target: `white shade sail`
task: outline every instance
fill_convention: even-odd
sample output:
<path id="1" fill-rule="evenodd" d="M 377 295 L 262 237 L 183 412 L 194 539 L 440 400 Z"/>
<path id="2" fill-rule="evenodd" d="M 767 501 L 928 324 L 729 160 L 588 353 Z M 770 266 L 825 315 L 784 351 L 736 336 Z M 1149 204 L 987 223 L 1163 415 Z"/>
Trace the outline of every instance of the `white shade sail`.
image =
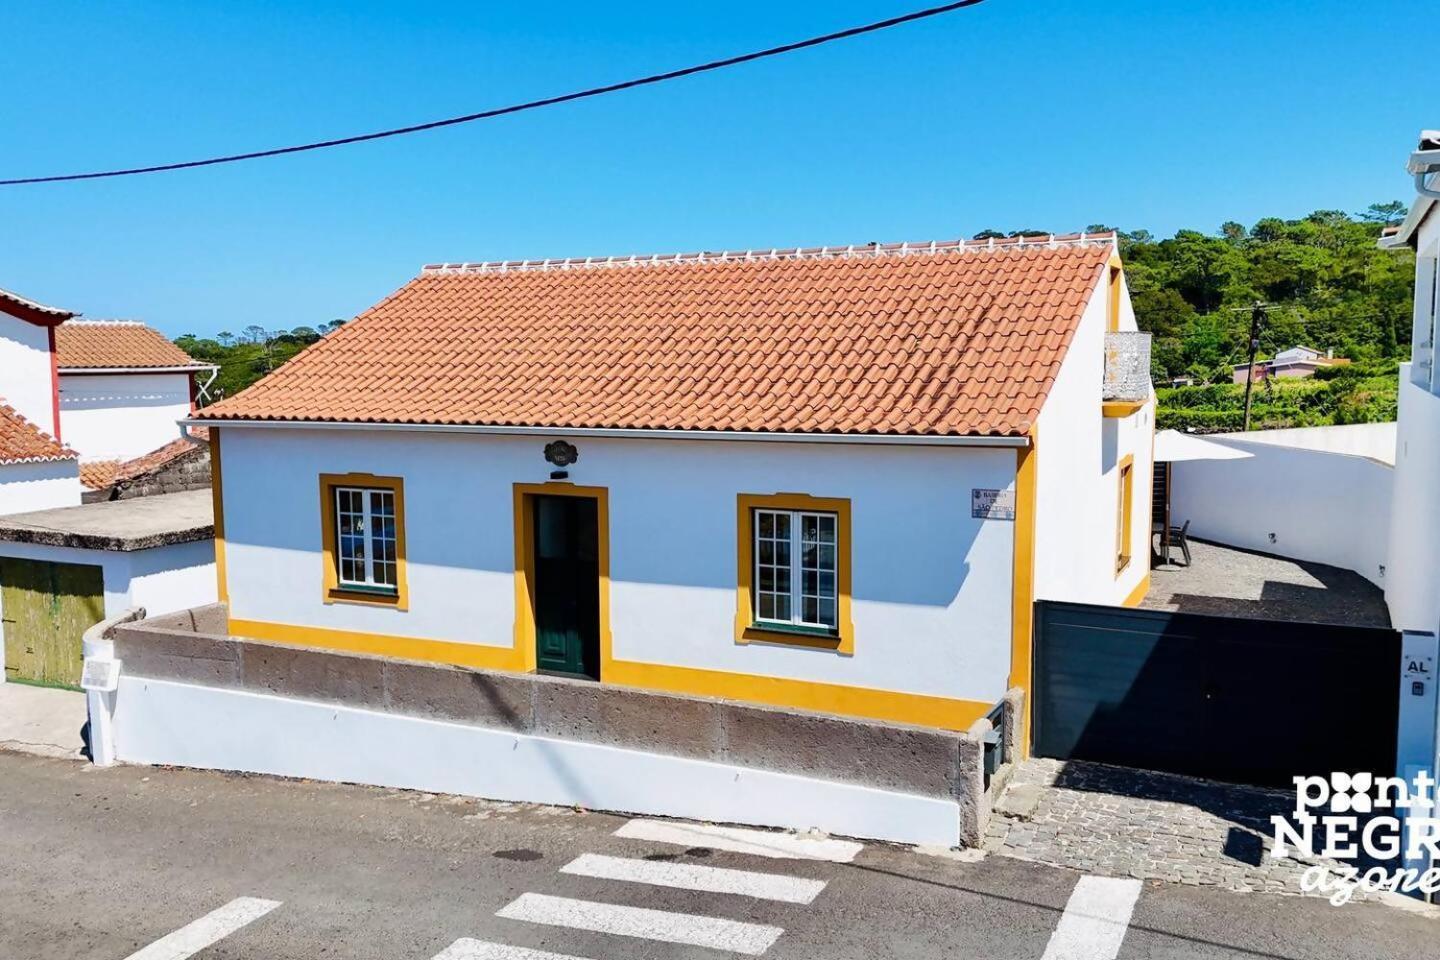
<path id="1" fill-rule="evenodd" d="M 1224 460 L 1250 458 L 1252 454 L 1220 442 L 1173 430 L 1164 430 L 1156 433 L 1154 440 L 1154 457 L 1155 461 L 1174 462 L 1200 460 Z"/>

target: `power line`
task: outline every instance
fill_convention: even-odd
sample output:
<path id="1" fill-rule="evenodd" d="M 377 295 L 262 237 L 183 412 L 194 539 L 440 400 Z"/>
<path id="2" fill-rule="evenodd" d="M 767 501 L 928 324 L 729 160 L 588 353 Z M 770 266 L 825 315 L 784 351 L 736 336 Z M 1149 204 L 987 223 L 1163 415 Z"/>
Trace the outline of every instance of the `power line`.
<path id="1" fill-rule="evenodd" d="M 558 105 L 726 68 L 883 30 L 977 5 L 985 0 L 959 0 L 950 3 L 800 41 L 667 72 L 556 96 L 445 119 L 341 138 L 189 161 L 85 173 L 18 178 L 0 180 L 0 186 L 9 186 L 111 178 L 216 165 L 330 148 L 410 134 Z"/>

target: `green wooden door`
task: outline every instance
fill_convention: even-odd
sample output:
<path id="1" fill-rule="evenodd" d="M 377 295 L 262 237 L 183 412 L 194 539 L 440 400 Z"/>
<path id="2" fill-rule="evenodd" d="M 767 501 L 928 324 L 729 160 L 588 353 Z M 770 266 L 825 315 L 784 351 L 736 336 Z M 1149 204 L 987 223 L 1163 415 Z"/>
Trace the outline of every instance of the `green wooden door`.
<path id="1" fill-rule="evenodd" d="M 587 497 L 535 496 L 534 503 L 535 612 L 538 668 L 544 671 L 599 679 L 599 620 L 598 545 L 596 501 Z"/>
<path id="2" fill-rule="evenodd" d="M 0 614 L 3 618 L 6 678 L 72 686 L 78 685 L 82 666 L 81 638 L 84 631 L 104 618 L 103 573 L 99 566 L 4 558 L 0 558 Z"/>

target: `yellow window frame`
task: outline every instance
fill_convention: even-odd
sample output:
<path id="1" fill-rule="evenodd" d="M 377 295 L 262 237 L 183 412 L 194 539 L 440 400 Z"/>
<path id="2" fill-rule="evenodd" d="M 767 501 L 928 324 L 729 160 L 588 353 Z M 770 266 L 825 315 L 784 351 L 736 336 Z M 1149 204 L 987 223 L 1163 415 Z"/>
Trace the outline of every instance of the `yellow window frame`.
<path id="1" fill-rule="evenodd" d="M 854 631 L 852 617 L 851 502 L 846 498 L 823 498 L 797 493 L 771 494 L 738 494 L 737 499 L 737 581 L 734 638 L 737 644 L 760 642 L 829 650 L 845 655 L 854 653 Z M 769 509 L 832 513 L 836 515 L 837 630 L 832 636 L 788 631 L 775 626 L 757 624 L 754 613 L 754 517 L 756 509 Z"/>
<path id="2" fill-rule="evenodd" d="M 1134 454 L 1127 454 L 1118 464 L 1118 501 L 1116 571 L 1117 575 L 1127 568 L 1132 558 L 1133 524 Z"/>
<path id="3" fill-rule="evenodd" d="M 385 607 L 402 611 L 408 610 L 408 575 L 406 553 L 404 486 L 402 478 L 381 476 L 365 473 L 320 474 L 319 481 L 323 576 L 323 602 L 327 604 L 346 603 Z M 335 490 L 338 486 L 388 490 L 393 493 L 395 505 L 396 535 L 396 589 L 394 593 L 369 593 L 346 588 L 339 583 L 336 545 Z"/>

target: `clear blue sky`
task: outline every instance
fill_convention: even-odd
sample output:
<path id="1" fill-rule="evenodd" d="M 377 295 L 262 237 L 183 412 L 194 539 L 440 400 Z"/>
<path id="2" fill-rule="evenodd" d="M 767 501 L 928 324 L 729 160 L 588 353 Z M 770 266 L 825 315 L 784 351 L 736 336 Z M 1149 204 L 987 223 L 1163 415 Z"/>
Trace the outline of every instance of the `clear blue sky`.
<path id="1" fill-rule="evenodd" d="M 1068 231 L 1098 222 L 1162 233 L 1331 207 L 1355 212 L 1373 201 L 1411 198 L 1402 163 L 1420 128 L 1440 124 L 1432 66 L 1411 41 L 1432 10 L 1426 2 L 1079 0 L 990 0 L 978 8 L 767 62 L 549 110 L 367 145 L 211 169 L 90 183 L 0 188 L 0 286 L 95 317 L 142 318 L 170 334 L 310 325 L 355 314 L 413 276 L 424 262 L 951 238 L 987 228 Z M 187 159 L 440 118 L 755 49 L 919 8 L 925 0 L 516 3 L 143 3 L 5 3 L 1 9 L 0 176 L 36 175 Z"/>

